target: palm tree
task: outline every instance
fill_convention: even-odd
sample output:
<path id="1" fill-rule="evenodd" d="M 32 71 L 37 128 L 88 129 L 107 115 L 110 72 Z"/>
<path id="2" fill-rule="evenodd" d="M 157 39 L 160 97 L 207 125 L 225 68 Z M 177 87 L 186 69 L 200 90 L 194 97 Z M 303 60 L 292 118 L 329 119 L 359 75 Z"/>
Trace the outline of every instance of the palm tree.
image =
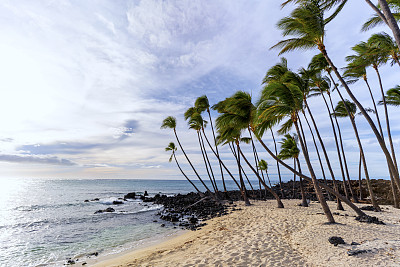
<path id="1" fill-rule="evenodd" d="M 303 94 L 299 87 L 293 84 L 287 84 L 279 82 L 272 82 L 265 86 L 261 94 L 261 98 L 258 105 L 259 120 L 261 121 L 261 131 L 259 131 L 259 135 L 261 136 L 266 126 L 272 127 L 270 126 L 278 123 L 284 119 L 289 118 L 281 127 L 280 132 L 284 132 L 286 129 L 290 129 L 294 125 L 299 136 L 301 135 L 298 123 L 298 112 L 303 109 Z M 307 164 L 313 183 L 316 194 L 327 217 L 330 223 L 334 223 L 335 221 L 322 193 L 321 189 L 318 183 L 307 151 L 305 142 L 303 142 L 302 138 L 299 138 L 303 154 Z"/>
<path id="2" fill-rule="evenodd" d="M 219 134 L 219 139 L 220 141 L 224 141 L 226 145 L 226 143 L 234 142 L 236 146 L 238 151 L 238 155 L 236 158 L 238 169 L 240 184 L 240 190 L 244 201 L 246 206 L 252 205 L 248 199 L 246 189 L 242 175 L 242 170 L 240 160 L 240 144 L 239 146 L 241 135 L 241 130 L 238 128 L 226 125 L 224 119 L 221 119 L 222 116 L 219 116 L 216 121 L 216 124 L 217 130 Z"/>
<path id="3" fill-rule="evenodd" d="M 367 112 L 354 95 L 329 57 L 326 50 L 324 42 L 326 24 L 332 20 L 331 17 L 324 19 L 324 13 L 325 11 L 320 0 L 309 0 L 299 5 L 291 12 L 290 16 L 284 18 L 279 21 L 277 26 L 282 30 L 284 36 L 292 35 L 293 37 L 279 42 L 271 48 L 281 48 L 280 54 L 291 51 L 301 49 L 308 49 L 317 47 L 323 55 L 331 68 L 341 83 L 352 100 L 357 106 L 361 113 L 366 119 L 375 135 L 378 142 L 385 156 L 398 188 L 400 190 L 400 179 L 399 174 L 394 164 L 392 157 L 385 144 L 383 138 L 378 131 L 374 123 Z M 383 2 L 387 3 L 383 0 L 379 0 L 384 12 L 385 16 L 390 17 L 387 11 L 382 3 Z M 400 40 L 400 34 L 398 39 L 396 36 L 396 41 L 399 46 Z"/>
<path id="4" fill-rule="evenodd" d="M 400 5 L 398 1 L 399 0 L 378 0 L 378 6 L 374 5 L 371 1 L 372 0 L 365 0 L 370 6 L 377 14 L 380 19 L 381 20 L 390 28 L 395 38 L 397 44 L 400 48 L 400 29 L 398 25 L 396 20 L 398 20 L 398 9 Z M 394 9 L 395 13 L 393 14 L 390 8 L 392 7 Z"/>
<path id="5" fill-rule="evenodd" d="M 203 119 L 199 113 L 193 113 L 189 120 L 188 125 L 189 123 L 189 129 L 192 129 L 196 131 L 200 148 L 207 173 L 210 181 L 214 189 L 214 192 L 218 194 L 218 190 L 212 169 L 211 165 L 208 158 L 201 135 L 201 130 L 205 128 L 207 121 L 203 120 Z M 185 118 L 186 116 L 188 112 L 185 112 Z"/>
<path id="6" fill-rule="evenodd" d="M 297 162 L 297 164 L 299 169 L 299 172 L 301 172 L 301 168 L 299 158 L 300 151 L 297 145 L 297 140 L 296 136 L 292 136 L 289 134 L 284 135 L 284 139 L 280 142 L 281 146 L 281 150 L 278 155 L 279 158 L 283 160 L 293 158 L 294 162 L 294 166 L 295 168 Z M 302 204 L 300 204 L 304 207 L 308 207 L 308 205 L 304 190 L 303 184 L 303 180 L 300 176 L 300 187 L 302 199 Z"/>
<path id="7" fill-rule="evenodd" d="M 377 48 L 382 52 L 387 55 L 392 59 L 391 63 L 392 67 L 396 62 L 400 67 L 400 63 L 399 59 L 400 55 L 399 49 L 396 43 L 392 38 L 391 36 L 384 32 L 380 33 L 374 34 L 369 38 L 368 42 L 373 46 Z"/>
<path id="8" fill-rule="evenodd" d="M 176 118 L 172 116 L 169 116 L 163 120 L 161 127 L 161 129 L 166 129 L 168 128 L 173 129 L 174 134 L 181 150 L 185 156 L 188 162 L 192 169 L 195 173 L 197 177 L 206 189 L 209 194 L 214 197 L 212 192 L 211 192 L 207 186 L 201 178 L 191 162 L 189 158 L 185 152 L 181 144 L 176 132 Z"/>
<path id="9" fill-rule="evenodd" d="M 346 60 L 352 60 L 354 64 L 357 61 L 361 65 L 368 66 L 372 66 L 375 71 L 377 75 L 380 87 L 381 94 L 383 99 L 384 113 L 385 111 L 386 126 L 392 158 L 393 160 L 395 171 L 398 172 L 396 157 L 393 143 L 391 133 L 389 118 L 386 102 L 384 96 L 384 92 L 381 77 L 379 70 L 379 66 L 387 62 L 390 55 L 384 50 L 377 47 L 376 39 L 380 39 L 381 38 L 374 35 L 369 38 L 368 42 L 362 42 L 353 47 L 352 50 L 356 52 L 356 55 L 353 55 L 346 57 Z"/>
<path id="10" fill-rule="evenodd" d="M 324 101 L 328 114 L 332 114 L 330 109 L 327 101 L 325 97 L 324 92 L 330 92 L 330 80 L 326 77 L 321 75 L 320 69 L 313 69 L 313 64 L 309 64 L 309 69 L 315 70 L 313 74 L 310 78 L 311 86 L 311 92 L 314 92 L 309 96 L 321 95 Z M 351 195 L 356 203 L 358 200 L 352 188 L 351 183 L 350 177 L 347 165 L 347 163 L 343 164 L 342 160 L 342 156 L 340 152 L 338 138 L 336 132 L 335 126 L 333 120 L 331 116 L 329 116 L 334 137 L 335 141 L 338 158 L 342 175 L 343 182 L 343 186 L 346 197 L 348 197 L 346 186 L 345 170 L 346 172 L 348 185 Z M 344 151 L 342 145 L 342 152 L 345 159 Z M 343 207 L 339 205 L 338 209 L 343 209 Z M 334 185 L 336 188 L 336 184 L 334 180 Z"/>
<path id="11" fill-rule="evenodd" d="M 268 164 L 264 159 L 260 159 L 262 160 L 259 160 L 258 165 L 259 170 L 260 168 L 261 173 L 263 173 L 263 171 L 266 173 L 269 184 L 272 189 L 272 185 L 268 174 Z"/>
<path id="12" fill-rule="evenodd" d="M 234 139 L 238 152 L 238 157 L 240 160 L 240 154 L 250 168 L 255 174 L 260 182 L 277 200 L 279 208 L 283 208 L 283 204 L 277 194 L 270 188 L 266 184 L 260 176 L 258 172 L 249 162 L 240 148 L 239 142 L 247 139 L 241 138 L 242 131 L 248 130 L 250 137 L 248 141 L 252 142 L 253 148 L 255 148 L 251 135 L 252 129 L 256 126 L 254 125 L 255 119 L 255 107 L 251 100 L 251 95 L 242 91 L 238 91 L 232 96 L 220 102 L 213 106 L 213 109 L 217 110 L 221 114 L 216 121 L 218 131 L 222 137 L 224 132 L 228 131 L 228 133 L 234 129 L 238 130 Z M 255 152 L 255 159 L 257 158 L 257 154 Z"/>
<path id="13" fill-rule="evenodd" d="M 202 194 L 202 193 L 196 186 L 187 176 L 183 171 L 178 162 L 176 157 L 175 152 L 178 150 L 173 142 L 170 142 L 168 146 L 165 149 L 165 151 L 172 151 L 172 153 L 169 159 L 169 162 L 173 161 L 172 160 L 172 158 L 174 158 L 177 165 L 179 169 L 183 175 L 188 181 L 196 190 L 201 196 Z"/>
<path id="14" fill-rule="evenodd" d="M 364 23 L 362 27 L 362 31 L 366 31 L 371 29 L 377 26 L 381 25 L 385 23 L 382 19 L 378 14 L 376 14 L 371 17 Z M 392 13 L 395 20 L 400 21 L 400 2 L 397 0 L 389 0 L 388 2 L 389 6 L 393 12 Z M 381 9 L 381 8 L 379 4 L 376 6 L 380 11 Z"/>
<path id="15" fill-rule="evenodd" d="M 400 86 L 398 85 L 397 85 L 393 88 L 388 90 L 386 93 L 385 98 L 384 96 L 387 105 L 398 106 L 400 106 Z M 379 106 L 383 104 L 383 100 L 382 100 L 378 102 Z"/>
<path id="16" fill-rule="evenodd" d="M 356 124 L 355 123 L 355 117 L 357 110 L 357 106 L 353 103 L 347 100 L 343 101 L 339 101 L 336 107 L 335 107 L 333 115 L 337 117 L 349 117 L 355 133 L 357 141 L 359 147 L 362 160 L 362 163 L 364 167 L 364 171 L 367 183 L 367 187 L 369 191 L 371 202 L 376 211 L 381 211 L 380 207 L 376 201 L 370 182 L 367 166 L 363 149 Z"/>
<path id="17" fill-rule="evenodd" d="M 206 110 L 209 116 L 210 123 L 213 136 L 215 148 L 217 155 L 219 155 L 219 153 L 216 138 L 210 111 L 210 107 L 208 99 L 206 95 L 204 95 L 197 98 L 194 105 L 197 110 L 200 114 Z M 221 177 L 224 189 L 224 192 L 227 192 L 224 176 L 221 163 L 219 162 Z"/>

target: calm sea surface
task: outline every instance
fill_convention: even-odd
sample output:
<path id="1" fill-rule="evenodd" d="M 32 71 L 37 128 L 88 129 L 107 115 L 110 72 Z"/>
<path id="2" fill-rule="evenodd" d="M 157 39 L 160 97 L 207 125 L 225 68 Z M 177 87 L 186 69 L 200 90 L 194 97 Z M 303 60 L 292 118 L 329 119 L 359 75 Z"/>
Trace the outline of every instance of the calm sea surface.
<path id="1" fill-rule="evenodd" d="M 167 223 L 165 227 L 160 227 L 161 222 L 156 214 L 161 206 L 143 202 L 139 200 L 126 201 L 121 205 L 112 205 L 112 202 L 130 192 L 142 194 L 146 189 L 151 197 L 158 193 L 170 195 L 194 191 L 188 181 L 166 180 L 129 180 L 117 179 L 79 180 L 59 180 L 19 179 L 5 183 L 6 188 L 0 188 L 0 266 L 63 266 L 67 258 L 84 258 L 89 254 L 97 252 L 101 255 L 117 253 L 133 248 L 151 239 L 161 238 L 180 230 Z M 115 212 L 109 213 L 93 214 L 98 210 L 103 210 L 109 207 L 115 208 Z M 236 189 L 233 182 L 227 181 L 227 189 Z M 83 202 L 87 199 L 91 200 L 99 197 L 99 201 Z"/>

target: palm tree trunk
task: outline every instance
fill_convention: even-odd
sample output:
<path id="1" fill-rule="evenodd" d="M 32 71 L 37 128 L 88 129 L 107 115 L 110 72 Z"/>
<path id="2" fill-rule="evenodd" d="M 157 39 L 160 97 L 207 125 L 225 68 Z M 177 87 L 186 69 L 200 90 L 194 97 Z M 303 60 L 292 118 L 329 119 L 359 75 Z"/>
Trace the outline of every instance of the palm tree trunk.
<path id="1" fill-rule="evenodd" d="M 386 100 L 382 83 L 381 77 L 377 66 L 374 66 L 374 68 L 377 74 L 380 86 L 382 96 L 386 122 L 387 132 L 389 140 L 390 147 L 393 160 L 396 170 L 397 172 L 398 170 L 398 169 L 396 157 L 394 148 L 391 134 L 389 118 L 388 111 L 387 107 Z"/>
<path id="2" fill-rule="evenodd" d="M 206 169 L 209 179 L 213 187 L 215 193 L 216 192 L 217 192 L 216 188 L 211 177 L 208 167 L 206 159 L 204 153 L 201 143 L 200 135 L 199 131 L 197 131 L 198 139 L 203 159 Z"/>
<path id="3" fill-rule="evenodd" d="M 303 185 L 303 181 L 301 177 L 300 178 L 300 187 L 302 199 L 302 206 L 304 207 L 308 207 L 307 199 L 306 198 Z M 298 158 L 294 158 L 295 161 L 294 164 L 295 167 L 296 163 L 297 160 L 298 169 L 299 167 L 299 171 L 301 174 L 301 169 L 300 162 Z"/>
<path id="4" fill-rule="evenodd" d="M 181 150 L 185 156 L 185 157 L 198 178 L 206 189 L 208 193 L 212 196 L 213 196 L 213 194 L 210 190 L 206 185 L 197 172 L 187 155 L 184 150 L 177 135 L 176 130 L 174 127 L 174 133 L 177 141 Z"/>
<path id="5" fill-rule="evenodd" d="M 246 207 L 247 206 L 251 205 L 251 204 L 248 199 L 247 196 L 246 188 L 244 183 L 241 171 L 240 156 L 240 148 L 239 143 L 237 140 L 236 142 L 238 153 L 237 162 L 239 174 L 240 181 L 241 187 L 242 196 L 245 202 Z"/>
<path id="6" fill-rule="evenodd" d="M 257 138 L 260 143 L 264 148 L 270 155 L 273 158 L 279 162 L 280 164 L 293 173 L 301 177 L 309 182 L 313 182 L 316 181 L 319 186 L 329 192 L 336 196 L 343 202 L 346 204 L 358 214 L 356 215 L 363 216 L 361 217 L 367 216 L 363 211 L 350 201 L 350 200 L 343 196 L 337 191 L 331 188 L 327 185 L 319 182 L 315 178 L 315 180 L 299 172 L 294 169 L 281 160 L 269 149 L 261 139 L 262 138 L 258 137 Z"/>
<path id="7" fill-rule="evenodd" d="M 392 31 L 394 37 L 396 41 L 398 47 L 400 47 L 400 29 L 393 15 L 390 10 L 389 6 L 386 0 L 378 0 L 378 2 L 381 8 L 385 18 L 386 18 L 387 24 Z"/>
<path id="8" fill-rule="evenodd" d="M 282 186 L 281 172 L 280 171 L 279 163 L 280 162 L 276 161 L 277 168 L 279 181 L 280 186 L 281 196 L 283 198 L 285 197 L 284 194 Z M 277 146 L 275 138 L 271 127 L 270 129 L 271 133 L 274 144 L 275 152 L 276 156 L 278 154 L 277 150 Z"/>
<path id="9" fill-rule="evenodd" d="M 345 167 L 346 175 L 348 181 L 351 181 L 348 166 L 345 152 L 344 150 L 343 141 L 342 137 L 339 123 L 335 115 L 334 117 L 335 121 L 338 132 L 339 139 L 340 143 L 340 148 L 342 153 L 344 166 Z M 330 104 L 333 111 L 334 109 L 334 108 L 331 95 L 332 94 L 328 93 L 328 98 L 329 96 Z M 330 73 L 328 72 L 333 84 L 334 84 L 335 87 L 338 91 L 338 89 Z"/>
<path id="10" fill-rule="evenodd" d="M 240 186 L 239 184 L 232 174 L 223 162 L 220 157 L 213 148 L 209 141 L 207 137 L 204 133 L 204 128 L 203 131 L 203 136 L 205 137 L 206 141 L 208 144 L 210 148 L 221 164 L 224 168 L 226 172 L 227 172 L 238 187 L 240 191 Z"/>
<path id="11" fill-rule="evenodd" d="M 252 190 L 252 194 L 255 195 L 254 189 L 246 173 L 241 165 L 240 164 L 240 168 L 242 172 L 246 178 L 246 179 Z M 231 144 L 229 144 L 230 149 L 236 160 L 238 159 L 238 155 L 235 150 L 233 145 L 233 143 L 231 147 Z"/>
<path id="12" fill-rule="evenodd" d="M 316 151 L 317 155 L 320 165 L 323 177 L 324 180 L 327 185 L 327 181 L 324 169 L 320 155 L 318 147 L 315 139 L 314 134 L 311 127 L 309 122 L 305 114 L 303 112 L 303 115 L 309 128 L 309 130 L 312 136 L 313 141 Z M 332 200 L 331 196 L 328 193 L 329 200 Z M 346 195 L 347 199 L 348 198 L 347 191 L 345 191 Z M 305 141 L 305 138 L 304 139 Z"/>
<path id="13" fill-rule="evenodd" d="M 361 154 L 360 152 L 359 165 L 359 186 L 360 196 L 360 200 L 363 200 L 362 187 L 362 181 L 361 177 L 362 161 Z"/>
<path id="14" fill-rule="evenodd" d="M 216 140 L 215 133 L 211 116 L 209 108 L 207 108 L 208 116 L 209 114 L 210 123 L 212 131 L 215 147 L 217 155 L 219 156 L 219 153 L 217 144 Z M 224 192 L 226 193 L 227 191 L 225 182 L 224 175 L 221 162 L 219 162 L 220 169 L 222 182 L 223 184 Z M 204 131 L 203 132 L 204 134 Z"/>
<path id="15" fill-rule="evenodd" d="M 295 188 L 296 178 L 296 174 L 294 171 L 293 176 L 293 186 L 292 191 L 293 189 L 292 197 L 294 200 L 295 196 Z M 296 162 L 294 159 L 294 167 L 293 167 L 296 172 Z"/>
<path id="16" fill-rule="evenodd" d="M 206 160 L 211 174 L 213 182 L 215 186 L 215 190 L 217 191 L 214 191 L 218 194 L 219 191 L 218 188 L 215 178 L 214 173 L 212 169 L 212 167 L 208 156 L 207 153 L 204 143 L 204 141 L 202 137 L 201 132 L 199 132 L 200 139 L 201 141 L 202 149 L 203 149 Z"/>
<path id="17" fill-rule="evenodd" d="M 374 97 L 371 89 L 367 79 L 365 76 L 364 78 L 363 78 L 368 88 L 370 95 L 374 108 L 375 113 L 377 120 L 378 125 L 380 133 L 383 139 L 384 136 L 380 120 L 378 111 Z"/>
<path id="18" fill-rule="evenodd" d="M 380 74 L 377 66 L 375 64 L 373 67 L 376 71 L 380 87 L 385 114 L 386 125 L 390 148 L 391 148 L 391 153 L 393 161 L 394 164 L 397 172 L 398 172 L 398 168 L 395 151 L 394 148 L 392 139 L 390 125 L 388 111 L 384 91 Z M 396 190 L 393 186 L 392 190 L 394 201 L 394 206 L 395 208 L 399 208 L 398 199 L 397 192 L 396 194 Z M 390 174 L 391 176 L 391 185 L 393 185 L 393 181 L 392 174 Z M 382 136 L 383 138 L 383 133 Z"/>
<path id="19" fill-rule="evenodd" d="M 202 193 L 196 186 L 187 176 L 183 171 L 180 166 L 177 160 L 175 153 L 173 153 L 174 158 L 177 165 L 179 169 L 183 175 L 196 190 L 199 194 L 203 194 Z"/>
<path id="20" fill-rule="evenodd" d="M 327 218 L 329 223 L 335 223 L 335 221 L 331 212 L 328 205 L 327 204 L 323 195 L 320 187 L 317 180 L 313 169 L 309 158 L 308 153 L 305 148 L 306 146 L 307 145 L 303 142 L 302 138 L 299 138 L 303 153 L 305 159 L 311 176 L 316 194 L 323 210 Z M 297 120 L 298 116 L 297 113 L 296 119 L 293 120 L 298 135 L 300 136 L 300 131 Z"/>
<path id="21" fill-rule="evenodd" d="M 377 211 L 381 211 L 381 210 L 377 202 L 376 201 L 375 196 L 373 192 L 369 177 L 369 175 L 366 162 L 364 153 L 362 145 L 359 137 L 358 130 L 356 126 L 355 121 L 353 116 L 350 116 L 351 121 L 354 131 L 356 135 L 357 142 L 359 146 L 361 156 L 363 165 L 364 167 L 364 171 L 370 196 L 371 200 L 371 203 L 376 210 Z"/>
<path id="22" fill-rule="evenodd" d="M 341 155 L 339 148 L 338 140 L 336 132 L 334 123 L 332 118 L 330 109 L 327 101 L 321 89 L 319 87 L 322 96 L 329 115 L 330 120 L 332 129 L 334 135 L 337 153 L 341 171 L 345 193 L 347 192 L 345 184 L 345 177 L 344 168 Z M 352 196 L 355 196 L 355 194 L 352 188 L 350 178 L 351 177 L 347 176 L 348 181 L 348 185 L 350 189 Z M 335 190 L 338 190 L 336 183 L 336 181 L 333 181 Z M 353 198 L 355 202 L 358 202 L 357 196 Z M 338 209 L 343 210 L 343 206 L 339 207 L 339 202 L 338 204 Z"/>
<path id="23" fill-rule="evenodd" d="M 323 141 L 321 137 L 316 123 L 312 114 L 309 106 L 307 104 L 307 109 L 311 119 L 314 127 L 322 149 L 326 160 L 327 165 L 331 175 L 333 181 L 334 181 L 335 184 L 336 182 L 333 170 L 332 169 L 328 155 Z M 353 190 L 350 187 L 350 192 L 355 202 L 358 202 L 357 198 L 354 194 Z M 345 179 L 343 176 L 344 183 L 343 183 L 345 191 L 346 193 Z M 340 206 L 338 202 L 338 209 L 339 207 Z"/>
<path id="24" fill-rule="evenodd" d="M 388 150 L 383 139 L 377 129 L 374 123 L 367 112 L 361 104 L 354 95 L 348 86 L 327 54 L 325 47 L 321 44 L 318 48 L 324 56 L 331 68 L 333 70 L 343 86 L 350 97 L 358 107 L 362 114 L 366 119 L 375 135 L 378 142 L 385 156 L 389 166 L 389 171 L 392 172 L 396 185 L 400 192 L 400 179 L 399 174 L 393 162 L 391 155 Z"/>
<path id="25" fill-rule="evenodd" d="M 262 179 L 258 173 L 250 163 L 247 159 L 243 153 L 240 149 L 239 147 L 238 147 L 240 155 L 241 155 L 248 165 L 252 170 L 259 180 L 262 183 L 266 190 L 267 190 L 274 196 L 277 201 L 278 205 L 278 208 L 284 208 L 284 206 L 279 197 L 271 188 L 267 186 L 267 185 Z"/>

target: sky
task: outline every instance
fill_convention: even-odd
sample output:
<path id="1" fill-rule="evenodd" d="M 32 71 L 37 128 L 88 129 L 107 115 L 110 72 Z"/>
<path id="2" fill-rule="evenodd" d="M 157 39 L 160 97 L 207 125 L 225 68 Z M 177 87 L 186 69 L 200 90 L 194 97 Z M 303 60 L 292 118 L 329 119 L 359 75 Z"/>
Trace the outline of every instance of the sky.
<path id="1" fill-rule="evenodd" d="M 197 97 L 206 94 L 213 105 L 240 90 L 250 92 L 256 101 L 262 87 L 261 82 L 266 70 L 280 61 L 277 50 L 269 49 L 283 38 L 275 25 L 282 18 L 290 13 L 292 7 L 280 8 L 280 1 L 272 0 L 201 0 L 173 1 L 139 0 L 135 1 L 109 0 L 86 1 L 78 0 L 2 0 L 0 4 L 0 84 L 2 95 L 0 102 L 0 179 L 25 178 L 71 179 L 108 178 L 183 179 L 176 165 L 168 162 L 170 154 L 163 149 L 175 138 L 171 130 L 160 130 L 162 120 L 168 116 L 176 116 L 178 124 L 177 132 L 188 154 L 203 176 L 206 172 L 202 164 L 195 132 L 189 129 L 183 117 L 184 111 L 192 106 Z M 362 1 L 351 1 L 327 28 L 326 47 L 338 68 L 345 67 L 345 56 L 351 54 L 351 47 L 361 41 L 365 41 L 374 32 L 385 31 L 390 33 L 386 27 L 380 27 L 368 32 L 360 32 L 361 25 L 374 12 Z M 365 148 L 371 177 L 387 178 L 387 170 L 382 152 L 364 119 L 359 117 L 357 121 Z M 339 174 L 330 123 L 321 99 L 315 98 L 310 101 L 335 170 Z M 351 176 L 358 179 L 358 149 L 349 121 L 340 119 Z M 307 65 L 317 50 L 290 52 L 284 55 L 293 71 Z M 398 82 L 398 66 L 383 66 L 381 70 L 385 89 L 393 88 Z M 396 109 L 389 108 L 396 150 L 399 148 L 399 120 Z M 352 90 L 365 106 L 371 106 L 364 85 L 360 82 L 352 85 Z M 259 147 L 261 157 L 270 163 L 270 174 L 274 180 L 277 174 L 272 159 Z M 221 148 L 223 158 L 230 167 L 236 168 L 229 148 Z M 371 69 L 367 71 L 377 99 L 380 99 L 377 81 Z M 182 155 L 178 153 L 178 159 L 190 178 L 193 174 Z M 272 145 L 270 136 L 264 136 L 267 145 Z M 285 180 L 292 178 L 288 171 L 284 171 Z M 315 163 L 314 149 L 310 148 Z M 319 167 L 315 165 L 319 176 Z"/>

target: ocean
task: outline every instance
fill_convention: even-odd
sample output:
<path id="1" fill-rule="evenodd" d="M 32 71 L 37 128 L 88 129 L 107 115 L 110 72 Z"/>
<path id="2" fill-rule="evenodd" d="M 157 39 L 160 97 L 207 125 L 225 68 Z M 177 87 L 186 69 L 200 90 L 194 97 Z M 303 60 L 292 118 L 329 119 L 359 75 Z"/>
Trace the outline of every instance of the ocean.
<path id="1" fill-rule="evenodd" d="M 158 218 L 157 213 L 163 206 L 145 203 L 138 199 L 130 201 L 126 201 L 121 205 L 113 205 L 112 202 L 130 192 L 142 195 L 146 190 L 151 197 L 158 193 L 169 195 L 192 192 L 192 186 L 185 180 L 93 179 L 70 180 L 20 179 L 16 179 L 5 182 L 0 190 L 0 266 L 63 266 L 68 258 L 84 260 L 90 254 L 97 253 L 102 256 L 118 253 L 133 249 L 150 241 L 160 239 L 182 230 L 170 223 L 163 222 Z M 115 212 L 94 214 L 99 210 L 103 210 L 109 207 L 115 208 Z M 227 190 L 236 189 L 235 184 L 231 181 L 227 181 Z M 223 185 L 219 180 L 219 189 Z M 195 183 L 201 188 L 200 182 Z M 161 227 L 161 222 L 167 226 Z M 90 201 L 96 198 L 100 200 Z"/>

